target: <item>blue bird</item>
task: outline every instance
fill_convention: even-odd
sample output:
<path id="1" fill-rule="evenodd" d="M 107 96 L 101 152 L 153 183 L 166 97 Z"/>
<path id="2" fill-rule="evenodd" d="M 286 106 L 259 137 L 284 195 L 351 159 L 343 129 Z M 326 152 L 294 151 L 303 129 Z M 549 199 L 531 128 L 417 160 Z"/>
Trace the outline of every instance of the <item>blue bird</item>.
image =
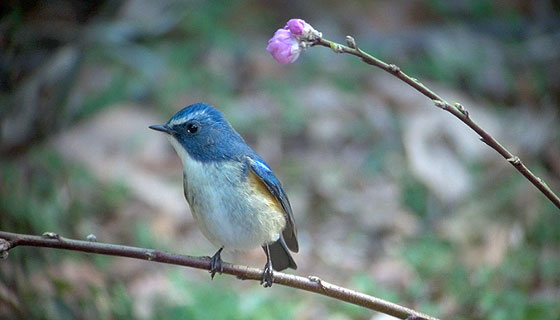
<path id="1" fill-rule="evenodd" d="M 164 125 L 153 125 L 148 128 L 166 133 L 170 142 L 182 161 L 184 194 L 196 222 L 203 234 L 219 249 L 211 259 L 211 278 L 218 272 L 223 272 L 221 253 L 224 248 L 236 250 L 246 250 L 261 246 L 264 250 L 267 258 L 261 283 L 266 287 L 271 287 L 273 280 L 273 269 L 279 271 L 289 268 L 298 268 L 289 251 L 298 252 L 298 244 L 295 223 L 289 200 L 279 180 L 265 162 L 244 140 L 232 127 L 219 111 L 205 103 L 197 103 L 184 108 L 178 112 Z"/>

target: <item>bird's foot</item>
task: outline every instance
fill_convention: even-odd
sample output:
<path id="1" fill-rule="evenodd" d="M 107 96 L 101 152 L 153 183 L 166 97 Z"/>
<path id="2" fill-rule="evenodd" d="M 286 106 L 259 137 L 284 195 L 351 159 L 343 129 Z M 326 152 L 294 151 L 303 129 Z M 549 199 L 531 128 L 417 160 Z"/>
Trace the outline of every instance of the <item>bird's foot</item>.
<path id="1" fill-rule="evenodd" d="M 212 280 L 213 279 L 217 271 L 221 274 L 223 273 L 223 266 L 221 257 L 221 253 L 223 249 L 223 247 L 222 246 L 211 258 L 211 266 L 209 272 L 211 275 Z"/>
<path id="2" fill-rule="evenodd" d="M 261 281 L 260 283 L 266 288 L 272 286 L 274 279 L 272 264 L 270 260 L 269 259 L 265 265 Z"/>

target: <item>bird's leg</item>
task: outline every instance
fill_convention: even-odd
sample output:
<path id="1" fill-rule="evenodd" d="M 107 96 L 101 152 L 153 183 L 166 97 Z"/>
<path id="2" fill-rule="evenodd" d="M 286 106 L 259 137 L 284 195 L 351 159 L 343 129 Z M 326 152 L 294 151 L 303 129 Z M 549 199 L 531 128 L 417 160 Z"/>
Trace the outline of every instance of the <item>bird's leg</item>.
<path id="1" fill-rule="evenodd" d="M 211 261 L 211 266 L 209 271 L 213 280 L 214 277 L 216 272 L 222 273 L 223 271 L 223 267 L 222 263 L 221 254 L 223 247 L 222 247 L 212 256 Z"/>
<path id="2" fill-rule="evenodd" d="M 262 247 L 265 252 L 267 259 L 264 269 L 261 281 L 261 285 L 262 283 L 266 289 L 266 287 L 271 287 L 274 279 L 273 273 L 272 262 L 270 256 L 270 252 L 268 244 L 266 244 Z"/>

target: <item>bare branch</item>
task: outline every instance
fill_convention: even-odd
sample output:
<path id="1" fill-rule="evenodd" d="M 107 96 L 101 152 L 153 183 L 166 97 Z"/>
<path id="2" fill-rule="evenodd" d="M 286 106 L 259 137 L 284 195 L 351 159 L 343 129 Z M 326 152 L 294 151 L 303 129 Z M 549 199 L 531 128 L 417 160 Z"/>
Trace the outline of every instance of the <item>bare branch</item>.
<path id="1" fill-rule="evenodd" d="M 560 208 L 560 199 L 541 178 L 537 177 L 518 157 L 514 155 L 474 121 L 471 118 L 467 109 L 459 103 L 451 104 L 417 80 L 407 75 L 397 66 L 393 64 L 388 64 L 370 55 L 359 49 L 354 38 L 347 36 L 347 42 L 352 46 L 346 46 L 320 37 L 311 45 L 319 45 L 333 49 L 336 53 L 347 53 L 358 57 L 366 63 L 382 69 L 400 79 L 433 101 L 436 106 L 449 112 L 479 134 L 482 141 L 495 150 L 520 172 L 524 176 L 544 194 L 559 210 Z M 515 158 L 515 161 L 510 160 Z"/>
<path id="2" fill-rule="evenodd" d="M 74 240 L 61 237 L 57 234 L 50 232 L 45 233 L 41 236 L 21 234 L 0 231 L 0 257 L 7 258 L 9 250 L 19 246 L 45 247 L 78 251 L 107 255 L 125 257 L 208 270 L 210 269 L 210 257 L 196 257 L 169 253 L 157 250 L 89 241 Z M 277 284 L 304 290 L 327 296 L 399 318 L 404 319 L 409 318 L 435 320 L 435 318 L 387 301 L 326 282 L 315 276 L 304 277 L 278 272 L 274 272 L 273 282 Z M 251 267 L 223 263 L 223 273 L 233 275 L 242 280 L 254 280 L 261 281 L 263 270 Z"/>

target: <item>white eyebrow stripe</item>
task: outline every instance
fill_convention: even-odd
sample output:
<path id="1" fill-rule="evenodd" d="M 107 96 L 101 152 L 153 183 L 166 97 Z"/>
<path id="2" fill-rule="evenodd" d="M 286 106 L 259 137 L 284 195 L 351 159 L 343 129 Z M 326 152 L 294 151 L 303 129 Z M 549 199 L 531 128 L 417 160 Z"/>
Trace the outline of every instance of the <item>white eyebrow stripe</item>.
<path id="1" fill-rule="evenodd" d="M 186 117 L 175 119 L 169 122 L 169 125 L 172 126 L 183 124 L 192 119 L 197 117 L 197 116 L 205 114 L 205 112 L 201 110 L 190 114 Z"/>
<path id="2" fill-rule="evenodd" d="M 172 126 L 181 124 L 187 121 L 186 120 L 185 118 L 179 118 L 181 119 L 176 119 L 169 122 L 169 125 Z"/>

